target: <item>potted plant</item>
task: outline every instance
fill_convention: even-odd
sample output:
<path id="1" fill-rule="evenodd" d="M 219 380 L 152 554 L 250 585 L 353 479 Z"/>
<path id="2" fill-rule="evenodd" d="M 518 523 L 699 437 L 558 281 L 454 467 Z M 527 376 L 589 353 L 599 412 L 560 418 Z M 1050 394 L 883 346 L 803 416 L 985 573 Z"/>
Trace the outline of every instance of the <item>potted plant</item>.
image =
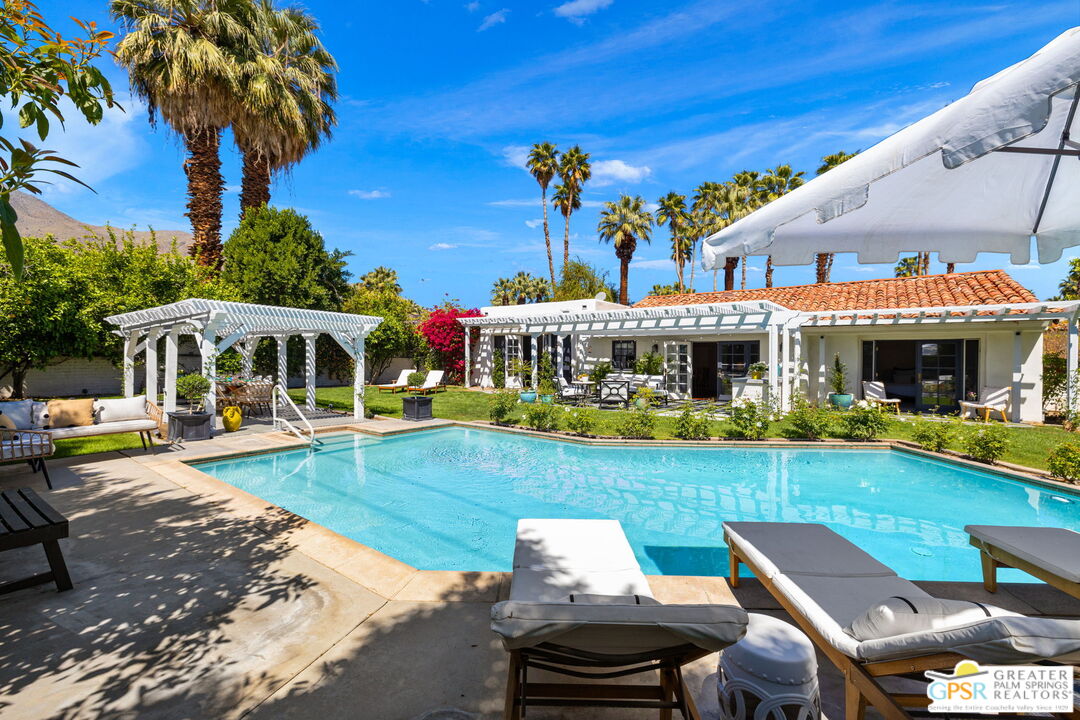
<path id="1" fill-rule="evenodd" d="M 532 369 L 530 364 L 519 358 L 512 362 L 511 372 L 518 378 L 520 388 L 519 397 L 520 402 L 530 404 L 535 402 L 537 398 L 537 393 L 532 387 Z"/>
<path id="2" fill-rule="evenodd" d="M 763 362 L 754 362 L 747 368 L 751 379 L 758 380 L 762 379 L 768 368 L 767 364 Z"/>
<path id="3" fill-rule="evenodd" d="M 193 373 L 179 376 L 176 381 L 176 394 L 188 401 L 188 413 L 169 412 L 168 437 L 170 441 L 209 439 L 212 435 L 212 415 L 204 411 L 206 397 L 212 390 L 213 386 L 210 380 L 201 374 Z"/>
<path id="4" fill-rule="evenodd" d="M 644 385 L 638 388 L 633 398 L 634 405 L 639 409 L 646 410 L 655 403 L 654 390 L 650 387 Z"/>
<path id="5" fill-rule="evenodd" d="M 549 354 L 545 353 L 541 357 L 538 366 L 538 390 L 541 403 L 548 404 L 552 404 L 554 401 L 555 388 L 554 375 L 551 359 Z"/>
<path id="6" fill-rule="evenodd" d="M 847 392 L 847 369 L 846 364 L 842 362 L 839 353 L 835 353 L 833 365 L 829 373 L 829 385 L 832 391 L 828 397 L 829 401 L 833 406 L 844 409 L 850 408 L 853 402 L 853 395 Z"/>

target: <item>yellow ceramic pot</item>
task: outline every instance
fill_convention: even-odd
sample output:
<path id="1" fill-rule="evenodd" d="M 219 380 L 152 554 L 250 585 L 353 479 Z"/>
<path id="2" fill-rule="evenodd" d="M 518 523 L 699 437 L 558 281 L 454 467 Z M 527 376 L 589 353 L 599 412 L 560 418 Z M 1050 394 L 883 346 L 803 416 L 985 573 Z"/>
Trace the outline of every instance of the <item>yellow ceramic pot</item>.
<path id="1" fill-rule="evenodd" d="M 222 416 L 223 426 L 227 432 L 233 432 L 237 430 L 241 427 L 242 419 L 242 413 L 240 408 L 236 406 L 230 406 L 223 409 Z"/>

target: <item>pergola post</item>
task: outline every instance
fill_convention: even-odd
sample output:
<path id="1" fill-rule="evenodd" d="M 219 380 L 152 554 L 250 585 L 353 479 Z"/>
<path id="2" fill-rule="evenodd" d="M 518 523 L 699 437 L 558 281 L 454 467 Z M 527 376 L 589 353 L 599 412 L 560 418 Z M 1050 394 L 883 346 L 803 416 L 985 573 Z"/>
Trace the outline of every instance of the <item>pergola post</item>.
<path id="1" fill-rule="evenodd" d="M 174 327 L 166 334 L 165 343 L 165 365 L 164 388 L 164 412 L 175 412 L 177 408 L 177 399 L 176 386 L 178 362 L 178 355 L 179 329 Z"/>
<path id="2" fill-rule="evenodd" d="M 137 353 L 138 340 L 140 333 L 137 331 L 131 331 L 126 337 L 124 347 L 123 372 L 123 393 L 125 397 L 130 397 L 134 396 L 135 367 L 135 357 Z"/>
<path id="3" fill-rule="evenodd" d="M 304 334 L 305 348 L 305 406 L 307 410 L 312 411 L 316 410 L 316 340 L 317 336 L 312 334 Z"/>
<path id="4" fill-rule="evenodd" d="M 818 342 L 818 391 L 817 396 L 818 404 L 822 406 L 826 404 L 828 395 L 827 380 L 827 362 L 826 341 L 824 335 L 819 335 Z"/>
<path id="5" fill-rule="evenodd" d="M 148 332 L 146 341 L 145 354 L 145 368 L 146 372 L 145 391 L 148 400 L 156 404 L 158 400 L 158 342 L 160 335 L 160 329 L 153 329 Z"/>
<path id="6" fill-rule="evenodd" d="M 365 419 L 365 375 L 366 371 L 365 364 L 365 338 L 361 336 L 356 338 L 353 345 L 354 353 L 354 419 L 359 421 Z"/>
<path id="7" fill-rule="evenodd" d="M 780 397 L 779 410 L 786 411 L 789 407 L 790 403 L 792 368 L 791 364 L 792 352 L 792 346 L 790 329 L 785 324 L 782 329 L 782 358 L 781 363 L 783 370 L 783 374 L 780 391 Z"/>
<path id="8" fill-rule="evenodd" d="M 254 354 L 258 346 L 260 337 L 250 337 L 240 344 L 240 350 L 242 362 L 242 377 L 248 379 L 250 378 L 253 372 L 253 364 Z"/>
<path id="9" fill-rule="evenodd" d="M 464 386 L 467 390 L 471 384 L 471 328 L 465 326 L 464 341 Z"/>
<path id="10" fill-rule="evenodd" d="M 1080 346 L 1078 346 L 1078 322 L 1076 316 L 1071 316 L 1067 322 L 1066 376 L 1066 412 L 1070 415 L 1076 411 L 1077 403 L 1077 381 L 1078 359 L 1080 359 Z"/>
<path id="11" fill-rule="evenodd" d="M 1012 376 L 1010 406 L 1010 421 L 1019 423 L 1021 415 L 1022 358 L 1022 336 L 1020 331 L 1014 331 L 1014 337 L 1013 368 Z"/>
<path id="12" fill-rule="evenodd" d="M 538 362 L 539 346 L 537 334 L 530 334 L 531 356 L 531 387 L 535 390 L 537 386 Z"/>
<path id="13" fill-rule="evenodd" d="M 287 394 L 288 386 L 287 352 L 288 336 L 276 336 L 277 346 L 277 384 L 283 393 Z"/>
<path id="14" fill-rule="evenodd" d="M 770 403 L 778 403 L 780 399 L 780 388 L 782 384 L 782 373 L 779 365 L 778 354 L 779 329 L 776 322 L 770 322 L 768 326 L 768 343 L 767 352 L 769 399 Z"/>
<path id="15" fill-rule="evenodd" d="M 556 368 L 556 376 L 560 379 L 558 383 L 562 383 L 565 376 L 565 364 L 564 335 L 556 334 L 556 355 L 557 359 Z"/>
<path id="16" fill-rule="evenodd" d="M 216 332 L 210 328 L 196 336 L 201 357 L 201 374 L 210 381 L 210 387 L 205 398 L 204 409 L 210 416 L 211 429 L 216 428 L 217 424 L 216 417 L 216 359 L 217 355 L 216 340 Z"/>
<path id="17" fill-rule="evenodd" d="M 792 364 L 792 373 L 790 389 L 789 405 L 788 410 L 793 409 L 797 397 L 801 397 L 802 393 L 802 334 L 799 326 L 794 326 L 791 331 L 793 359 Z"/>

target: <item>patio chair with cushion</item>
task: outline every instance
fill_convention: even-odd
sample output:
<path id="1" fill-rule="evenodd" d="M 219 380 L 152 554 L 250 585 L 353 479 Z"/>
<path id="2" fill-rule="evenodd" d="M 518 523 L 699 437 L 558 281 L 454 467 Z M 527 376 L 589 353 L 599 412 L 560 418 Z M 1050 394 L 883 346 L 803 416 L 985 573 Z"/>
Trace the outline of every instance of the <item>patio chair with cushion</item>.
<path id="1" fill-rule="evenodd" d="M 556 380 L 558 384 L 559 392 L 559 399 L 565 402 L 574 403 L 578 403 L 582 402 L 587 398 L 588 394 L 584 387 L 572 384 L 563 377 L 557 377 Z"/>
<path id="2" fill-rule="evenodd" d="M 51 436 L 44 428 L 48 418 L 47 403 L 27 399 L 25 400 L 0 402 L 0 462 L 19 461 L 27 461 L 33 472 L 42 472 L 48 487 L 52 489 L 51 480 L 45 462 L 55 451 Z"/>
<path id="3" fill-rule="evenodd" d="M 663 718 L 677 708 L 687 720 L 699 718 L 693 699 L 683 679 L 683 665 L 732 645 L 746 633 L 748 614 L 737 605 L 664 605 L 657 601 L 617 520 L 521 519 L 518 525 L 509 600 L 493 606 L 491 627 L 510 654 L 505 710 L 506 720 L 518 720 L 529 706 L 574 706 L 660 709 Z M 609 684 L 596 681 L 659 671 L 659 684 Z M 586 679 L 587 683 L 548 682 L 529 677 L 535 671 Z"/>
<path id="4" fill-rule="evenodd" d="M 884 383 L 880 381 L 863 381 L 862 383 L 864 398 L 872 404 L 879 405 L 885 405 L 893 407 L 896 413 L 900 414 L 901 399 L 887 397 Z"/>
<path id="5" fill-rule="evenodd" d="M 1007 422 L 1007 414 L 1010 404 L 1010 389 L 998 387 L 983 387 L 978 401 L 960 401 L 961 416 L 966 416 L 970 413 L 974 413 L 977 418 L 980 414 L 985 423 L 990 421 L 991 413 L 996 412 L 1000 414 L 1003 422 Z"/>
<path id="6" fill-rule="evenodd" d="M 399 390 L 405 391 L 408 387 L 408 376 L 415 371 L 415 367 L 401 370 L 398 377 L 393 383 L 376 385 L 376 388 L 381 391 L 389 391 L 394 394 Z"/>
<path id="7" fill-rule="evenodd" d="M 411 386 L 406 389 L 410 392 L 425 394 L 431 393 L 433 394 L 441 390 L 445 391 L 447 386 L 443 382 L 444 370 L 432 370 L 427 373 L 423 383 L 419 386 Z"/>
<path id="8" fill-rule="evenodd" d="M 980 603 L 935 598 L 824 525 L 808 523 L 758 522 L 724 522 L 724 537 L 729 549 L 731 586 L 739 586 L 739 564 L 745 564 L 845 678 L 845 713 L 847 720 L 862 720 L 868 702 L 888 720 L 911 720 L 906 708 L 925 708 L 929 702 L 926 693 L 883 686 L 881 678 L 902 677 L 925 682 L 924 671 L 951 669 L 962 659 L 998 665 L 1052 662 L 1071 664 L 1080 659 L 1080 620 L 1030 617 Z"/>

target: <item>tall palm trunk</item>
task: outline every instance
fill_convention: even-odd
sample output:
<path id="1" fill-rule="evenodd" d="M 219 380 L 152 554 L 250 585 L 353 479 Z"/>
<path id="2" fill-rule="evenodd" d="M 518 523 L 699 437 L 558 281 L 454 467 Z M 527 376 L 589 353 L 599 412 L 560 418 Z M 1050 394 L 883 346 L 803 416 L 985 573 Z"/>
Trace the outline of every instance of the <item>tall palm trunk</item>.
<path id="1" fill-rule="evenodd" d="M 569 240 L 570 218 L 570 212 L 564 214 L 565 221 L 564 234 L 564 252 L 563 263 L 565 267 L 569 260 Z"/>
<path id="2" fill-rule="evenodd" d="M 734 273 L 739 263 L 739 257 L 725 257 L 724 274 L 724 291 L 734 290 Z"/>
<path id="3" fill-rule="evenodd" d="M 244 151 L 243 158 L 242 181 L 240 199 L 240 218 L 250 208 L 257 208 L 270 202 L 271 169 L 268 159 L 260 153 L 253 151 Z"/>
<path id="4" fill-rule="evenodd" d="M 632 239 L 623 243 L 616 247 L 616 254 L 620 262 L 620 277 L 619 304 L 628 305 L 628 290 L 629 266 L 636 248 L 636 240 Z"/>
<path id="5" fill-rule="evenodd" d="M 689 285 L 690 291 L 694 289 L 695 272 L 697 263 L 697 248 L 698 244 L 696 239 L 691 242 L 690 251 L 690 264 L 691 268 Z"/>
<path id="6" fill-rule="evenodd" d="M 548 207 L 546 199 L 546 186 L 542 186 L 543 224 L 544 235 L 548 261 L 550 278 L 553 292 L 556 285 L 556 281 L 554 269 L 549 227 L 548 214 Z"/>
<path id="7" fill-rule="evenodd" d="M 774 270 L 772 257 L 771 255 L 767 257 L 765 275 L 765 287 L 769 288 L 773 287 L 773 272 Z"/>
<path id="8" fill-rule="evenodd" d="M 947 263 L 946 266 L 946 273 L 949 274 L 953 274 L 955 271 L 955 263 Z"/>
<path id="9" fill-rule="evenodd" d="M 830 282 L 832 259 L 833 255 L 830 253 L 820 253 L 816 255 L 816 283 L 826 283 Z"/>
<path id="10" fill-rule="evenodd" d="M 741 278 L 740 289 L 745 290 L 747 282 L 747 256 L 743 255 L 741 259 Z"/>
<path id="11" fill-rule="evenodd" d="M 190 251 L 198 263 L 216 270 L 220 269 L 222 247 L 220 234 L 221 230 L 223 180 L 220 172 L 221 164 L 219 156 L 220 128 L 207 128 L 185 135 L 185 143 L 189 156 L 183 164 L 188 183 L 188 216 L 191 222 L 193 231 L 193 241 Z"/>

